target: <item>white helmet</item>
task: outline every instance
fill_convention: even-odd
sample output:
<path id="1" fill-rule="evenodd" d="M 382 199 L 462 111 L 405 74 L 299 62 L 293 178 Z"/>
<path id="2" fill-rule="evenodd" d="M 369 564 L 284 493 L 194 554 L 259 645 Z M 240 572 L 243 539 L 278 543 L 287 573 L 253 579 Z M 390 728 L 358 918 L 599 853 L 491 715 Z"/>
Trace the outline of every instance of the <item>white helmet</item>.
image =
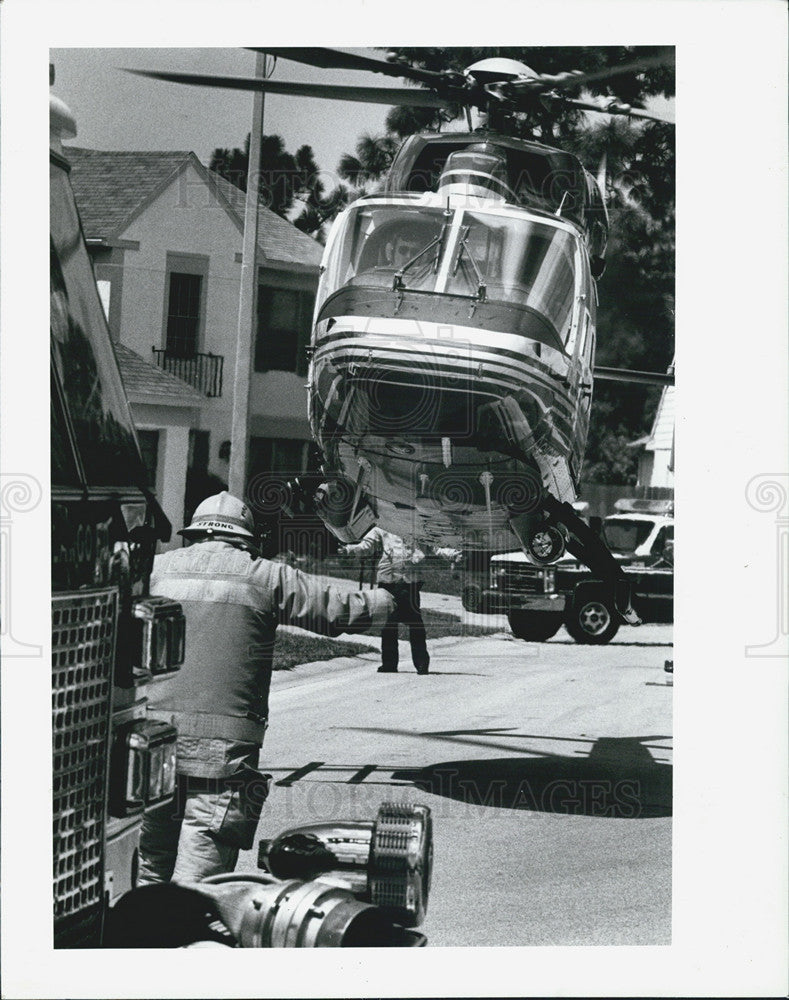
<path id="1" fill-rule="evenodd" d="M 230 534 L 246 538 L 255 538 L 255 525 L 251 510 L 245 503 L 227 492 L 223 491 L 202 501 L 194 512 L 191 522 L 178 533 L 187 537 L 202 534 Z"/>

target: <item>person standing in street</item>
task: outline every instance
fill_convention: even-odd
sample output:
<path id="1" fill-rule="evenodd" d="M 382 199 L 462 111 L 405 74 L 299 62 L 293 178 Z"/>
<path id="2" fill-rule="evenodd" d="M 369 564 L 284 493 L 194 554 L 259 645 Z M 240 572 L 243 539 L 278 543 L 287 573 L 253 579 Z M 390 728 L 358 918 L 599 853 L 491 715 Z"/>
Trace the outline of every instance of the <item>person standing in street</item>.
<path id="1" fill-rule="evenodd" d="M 157 677 L 149 687 L 148 716 L 177 726 L 177 799 L 145 814 L 141 835 L 138 886 L 164 882 L 193 883 L 211 875 L 234 871 L 239 850 L 251 848 L 271 778 L 257 770 L 266 726 L 276 626 L 283 622 L 331 637 L 344 632 L 366 632 L 385 624 L 396 603 L 385 590 L 346 594 L 284 564 L 259 557 L 253 517 L 248 505 L 225 491 L 202 502 L 181 534 L 193 542 L 189 547 L 171 550 L 155 557 L 149 592 L 181 602 L 186 622 L 185 660 L 179 672 Z"/>
<path id="2" fill-rule="evenodd" d="M 408 626 L 412 660 L 418 674 L 428 674 L 430 660 L 426 643 L 426 632 L 420 608 L 420 594 L 422 582 L 419 566 L 425 555 L 417 546 L 406 543 L 403 539 L 376 526 L 369 531 L 359 543 L 347 545 L 340 548 L 341 553 L 357 556 L 368 554 L 378 554 L 377 579 L 379 587 L 388 592 L 394 598 L 395 608 L 382 631 L 382 662 L 378 672 L 397 672 L 399 655 L 398 646 L 398 627 L 400 623 Z"/>

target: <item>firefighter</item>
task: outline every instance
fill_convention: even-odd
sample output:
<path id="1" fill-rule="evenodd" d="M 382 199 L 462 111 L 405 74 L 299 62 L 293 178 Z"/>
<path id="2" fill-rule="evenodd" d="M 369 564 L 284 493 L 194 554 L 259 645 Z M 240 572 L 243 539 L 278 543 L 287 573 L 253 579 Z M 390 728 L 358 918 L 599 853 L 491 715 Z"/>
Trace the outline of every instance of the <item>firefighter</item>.
<path id="1" fill-rule="evenodd" d="M 426 646 L 426 632 L 420 608 L 420 594 L 422 583 L 419 565 L 424 560 L 424 554 L 418 547 L 408 544 L 401 538 L 376 526 L 369 530 L 360 543 L 346 545 L 340 548 L 341 554 L 362 555 L 374 553 L 380 556 L 377 568 L 377 581 L 380 588 L 389 592 L 395 600 L 395 609 L 382 631 L 382 663 L 377 672 L 398 672 L 398 623 L 408 625 L 412 660 L 418 674 L 428 674 L 430 658 Z"/>
<path id="2" fill-rule="evenodd" d="M 180 671 L 156 680 L 149 697 L 148 716 L 173 723 L 178 728 L 176 800 L 145 814 L 141 836 L 138 886 L 168 881 L 191 884 L 210 875 L 233 871 L 240 849 L 250 849 L 271 778 L 257 770 L 266 725 L 275 633 L 278 623 L 288 623 L 331 637 L 344 632 L 364 632 L 383 625 L 394 608 L 393 597 L 382 591 L 344 594 L 287 565 L 259 557 L 253 517 L 248 505 L 225 491 L 202 502 L 181 534 L 194 543 L 188 547 L 168 551 L 155 558 L 150 592 L 181 602 L 186 620 L 186 654 Z"/>

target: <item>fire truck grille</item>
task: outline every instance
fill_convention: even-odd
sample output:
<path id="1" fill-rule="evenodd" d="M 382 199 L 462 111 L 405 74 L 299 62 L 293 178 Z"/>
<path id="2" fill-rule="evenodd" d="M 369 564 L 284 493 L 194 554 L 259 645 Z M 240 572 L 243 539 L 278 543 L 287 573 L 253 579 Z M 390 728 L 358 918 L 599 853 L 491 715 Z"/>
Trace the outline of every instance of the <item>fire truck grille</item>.
<path id="1" fill-rule="evenodd" d="M 53 824 L 55 945 L 59 948 L 98 945 L 103 887 L 103 852 L 109 733 L 118 594 L 113 588 L 52 597 Z"/>

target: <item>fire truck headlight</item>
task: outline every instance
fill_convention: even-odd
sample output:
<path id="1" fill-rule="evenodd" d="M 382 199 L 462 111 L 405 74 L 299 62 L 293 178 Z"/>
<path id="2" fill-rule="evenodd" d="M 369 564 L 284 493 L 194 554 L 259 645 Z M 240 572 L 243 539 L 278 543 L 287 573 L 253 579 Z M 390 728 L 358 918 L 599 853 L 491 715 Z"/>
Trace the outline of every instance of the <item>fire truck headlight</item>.
<path id="1" fill-rule="evenodd" d="M 172 616 L 168 623 L 168 661 L 170 670 L 174 670 L 178 668 L 183 664 L 185 656 L 185 637 L 186 631 L 185 618 L 181 612 Z"/>
<path id="2" fill-rule="evenodd" d="M 165 798 L 174 794 L 176 783 L 176 744 L 174 740 L 172 743 L 168 743 L 163 746 L 162 789 L 162 796 Z"/>
<path id="3" fill-rule="evenodd" d="M 135 733 L 131 731 L 126 742 L 125 795 L 126 815 L 143 810 L 145 804 L 147 764 L 144 741 Z"/>
<path id="4" fill-rule="evenodd" d="M 163 747 L 159 746 L 151 749 L 150 754 L 150 762 L 147 799 L 149 803 L 156 802 L 162 798 L 163 771 Z"/>
<path id="5" fill-rule="evenodd" d="M 185 644 L 185 621 L 181 606 L 178 602 L 162 597 L 146 597 L 135 602 L 131 611 L 136 623 L 137 645 L 133 652 L 134 666 L 153 674 L 161 674 L 179 669 L 184 660 Z"/>
<path id="6" fill-rule="evenodd" d="M 149 750 L 148 805 L 153 805 L 165 801 L 172 796 L 175 788 L 175 762 L 177 731 L 173 726 L 160 722 L 147 721 L 144 723 L 148 728 Z"/>
<path id="7" fill-rule="evenodd" d="M 119 728 L 114 735 L 111 760 L 110 795 L 110 813 L 120 818 L 142 812 L 145 807 L 165 801 L 173 795 L 175 787 L 175 751 L 177 732 L 174 727 L 166 723 L 144 720 L 136 720 Z"/>

